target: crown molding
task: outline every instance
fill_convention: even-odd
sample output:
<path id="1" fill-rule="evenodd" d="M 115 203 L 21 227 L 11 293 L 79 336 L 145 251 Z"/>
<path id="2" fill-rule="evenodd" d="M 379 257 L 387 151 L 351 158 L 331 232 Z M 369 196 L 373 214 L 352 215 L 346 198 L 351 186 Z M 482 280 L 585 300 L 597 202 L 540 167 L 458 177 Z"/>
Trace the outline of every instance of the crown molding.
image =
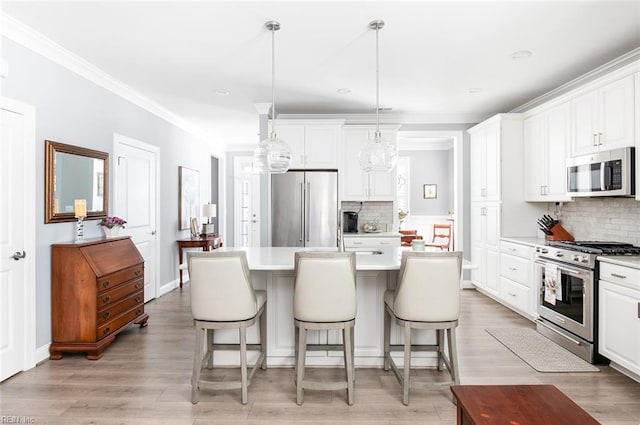
<path id="1" fill-rule="evenodd" d="M 634 65 L 640 68 L 640 64 L 633 63 L 640 61 L 640 46 L 624 54 L 562 85 L 557 87 L 542 95 L 529 101 L 522 105 L 508 112 L 515 113 L 526 112 L 549 101 L 553 100 L 562 96 L 575 89 L 580 88 L 597 79 L 631 65 Z"/>
<path id="2" fill-rule="evenodd" d="M 205 143 L 209 143 L 212 138 L 199 128 L 178 115 L 172 112 L 120 81 L 68 50 L 18 20 L 0 11 L 0 34 L 90 81 L 143 109 L 180 128 L 196 137 Z"/>

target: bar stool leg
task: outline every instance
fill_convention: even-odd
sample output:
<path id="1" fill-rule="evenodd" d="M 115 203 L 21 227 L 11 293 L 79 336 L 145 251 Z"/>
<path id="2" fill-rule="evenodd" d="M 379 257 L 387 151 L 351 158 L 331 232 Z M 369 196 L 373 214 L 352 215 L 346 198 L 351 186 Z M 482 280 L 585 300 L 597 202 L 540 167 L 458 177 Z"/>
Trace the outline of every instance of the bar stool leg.
<path id="1" fill-rule="evenodd" d="M 437 364 L 437 369 L 438 371 L 442 371 L 444 366 L 444 362 L 443 358 L 444 352 L 444 334 L 445 330 L 441 329 L 437 329 L 436 331 L 437 335 L 437 342 L 438 346 L 437 357 L 438 355 Z"/>
<path id="2" fill-rule="evenodd" d="M 194 404 L 198 403 L 199 399 L 198 384 L 200 377 L 200 370 L 201 372 L 203 358 L 202 357 L 202 353 L 203 335 L 205 331 L 196 322 L 196 334 L 193 369 L 192 378 L 191 398 L 191 402 Z"/>
<path id="3" fill-rule="evenodd" d="M 307 330 L 304 324 L 299 324 L 299 333 L 297 366 L 297 378 L 296 382 L 297 388 L 297 392 L 296 401 L 298 405 L 303 405 L 304 395 L 303 383 L 305 372 L 306 346 L 307 334 Z"/>
<path id="4" fill-rule="evenodd" d="M 246 331 L 246 325 L 243 323 L 240 328 L 240 351 L 241 373 L 241 404 L 247 404 L 248 398 L 247 359 Z"/>
<path id="5" fill-rule="evenodd" d="M 263 356 L 263 360 L 261 364 L 261 369 L 266 371 L 267 367 L 267 310 L 266 302 L 260 318 L 260 344 L 261 348 L 260 349 Z"/>
<path id="6" fill-rule="evenodd" d="M 352 334 L 353 329 L 350 324 L 344 326 L 343 333 L 343 337 L 345 357 L 346 361 L 345 366 L 347 378 L 347 401 L 348 405 L 353 405 L 354 401 L 354 372 L 352 344 L 353 343 Z"/>
<path id="7" fill-rule="evenodd" d="M 451 327 L 453 328 L 449 328 L 447 333 L 449 349 L 449 363 L 451 366 L 451 374 L 455 384 L 458 385 L 460 382 L 457 357 L 457 351 L 456 338 L 455 327 Z"/>
<path id="8" fill-rule="evenodd" d="M 213 369 L 213 353 L 214 333 L 214 329 L 207 329 L 206 332 L 207 336 L 206 340 L 206 352 L 205 356 L 207 364 L 207 369 L 210 369 L 209 370 Z"/>
<path id="9" fill-rule="evenodd" d="M 390 322 L 391 320 L 389 312 L 385 304 L 384 311 L 384 328 L 383 332 L 384 344 L 384 351 L 383 356 L 384 366 L 384 370 L 387 371 L 390 369 L 390 358 L 389 360 L 390 352 Z"/>
<path id="10" fill-rule="evenodd" d="M 409 398 L 410 376 L 411 352 L 411 330 L 410 323 L 407 321 L 404 326 L 404 359 L 403 400 L 403 404 L 409 406 Z"/>

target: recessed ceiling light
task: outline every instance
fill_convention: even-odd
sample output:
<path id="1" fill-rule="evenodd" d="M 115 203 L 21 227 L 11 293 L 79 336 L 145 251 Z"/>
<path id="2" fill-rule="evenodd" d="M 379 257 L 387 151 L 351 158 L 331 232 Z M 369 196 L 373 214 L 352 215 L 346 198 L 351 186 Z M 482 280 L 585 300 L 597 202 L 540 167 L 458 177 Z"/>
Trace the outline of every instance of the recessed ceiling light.
<path id="1" fill-rule="evenodd" d="M 532 52 L 527 50 L 521 50 L 510 54 L 509 57 L 513 60 L 520 60 L 527 59 L 532 56 Z"/>
<path id="2" fill-rule="evenodd" d="M 215 89 L 215 94 L 221 96 L 228 96 L 230 93 L 231 92 L 225 89 L 217 89 L 216 91 Z"/>
<path id="3" fill-rule="evenodd" d="M 482 92 L 483 90 L 482 88 L 474 87 L 473 88 L 469 88 L 468 91 L 471 94 L 476 94 Z"/>
<path id="4" fill-rule="evenodd" d="M 347 94 L 351 93 L 351 89 L 349 88 L 341 88 L 337 90 L 337 93 L 342 94 Z"/>

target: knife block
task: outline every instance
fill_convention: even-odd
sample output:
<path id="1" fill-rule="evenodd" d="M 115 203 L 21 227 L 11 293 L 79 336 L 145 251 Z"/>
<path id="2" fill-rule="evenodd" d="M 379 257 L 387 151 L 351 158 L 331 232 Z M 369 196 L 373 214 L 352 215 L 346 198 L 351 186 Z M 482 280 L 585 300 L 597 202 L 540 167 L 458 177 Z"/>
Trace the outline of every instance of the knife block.
<path id="1" fill-rule="evenodd" d="M 545 240 L 552 241 L 573 241 L 574 237 L 565 229 L 558 223 L 549 229 L 552 233 L 552 235 L 547 235 Z"/>

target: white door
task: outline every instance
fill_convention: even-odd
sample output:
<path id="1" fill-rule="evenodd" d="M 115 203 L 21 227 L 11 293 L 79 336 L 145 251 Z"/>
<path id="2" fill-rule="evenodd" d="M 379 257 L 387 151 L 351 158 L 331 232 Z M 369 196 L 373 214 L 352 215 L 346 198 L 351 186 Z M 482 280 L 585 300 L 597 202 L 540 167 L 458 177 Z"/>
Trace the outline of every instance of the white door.
<path id="1" fill-rule="evenodd" d="M 260 176 L 252 172 L 252 157 L 235 157 L 234 162 L 234 247 L 259 246 L 261 242 L 260 235 Z"/>
<path id="2" fill-rule="evenodd" d="M 0 381 L 17 373 L 35 366 L 35 257 L 35 113 L 34 108 L 0 97 Z"/>
<path id="3" fill-rule="evenodd" d="M 120 135 L 114 134 L 114 155 L 113 159 L 115 174 L 115 193 L 114 214 L 125 219 L 127 223 L 124 233 L 132 236 L 133 241 L 145 261 L 144 296 L 146 302 L 156 297 L 158 292 L 157 272 L 158 262 L 158 248 L 156 230 L 158 203 L 157 184 L 159 157 L 159 151 L 157 147 Z"/>

